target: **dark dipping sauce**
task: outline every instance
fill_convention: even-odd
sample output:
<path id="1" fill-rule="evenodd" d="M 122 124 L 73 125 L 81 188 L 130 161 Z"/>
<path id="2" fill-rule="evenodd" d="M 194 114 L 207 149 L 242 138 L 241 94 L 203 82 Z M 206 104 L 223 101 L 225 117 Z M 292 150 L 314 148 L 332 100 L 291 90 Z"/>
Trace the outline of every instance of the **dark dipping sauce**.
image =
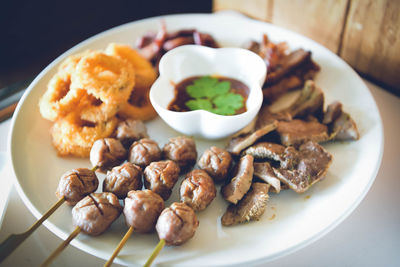
<path id="1" fill-rule="evenodd" d="M 194 76 L 185 79 L 179 83 L 175 85 L 175 96 L 173 100 L 169 104 L 167 108 L 168 110 L 180 112 L 193 111 L 186 106 L 186 102 L 193 99 L 186 90 L 187 86 L 194 84 L 194 81 L 201 78 L 206 76 Z M 243 107 L 236 110 L 234 115 L 240 114 L 246 112 L 247 110 L 246 104 L 250 90 L 249 87 L 240 81 L 235 79 L 222 76 L 208 76 L 216 79 L 220 82 L 226 81 L 230 83 L 230 93 L 240 94 L 243 98 Z"/>

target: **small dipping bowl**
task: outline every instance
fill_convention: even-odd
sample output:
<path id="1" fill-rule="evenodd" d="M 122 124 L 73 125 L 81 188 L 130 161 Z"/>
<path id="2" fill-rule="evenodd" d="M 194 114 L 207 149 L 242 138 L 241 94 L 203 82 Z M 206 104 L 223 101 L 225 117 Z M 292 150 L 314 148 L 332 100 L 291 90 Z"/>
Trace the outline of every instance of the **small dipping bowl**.
<path id="1" fill-rule="evenodd" d="M 265 62 L 256 54 L 248 50 L 240 48 L 212 48 L 196 45 L 184 45 L 176 48 L 166 53 L 160 60 L 159 69 L 160 76 L 153 84 L 150 90 L 150 100 L 157 113 L 168 125 L 177 131 L 185 135 L 199 137 L 207 139 L 218 139 L 226 137 L 240 130 L 249 124 L 256 116 L 262 104 L 263 96 L 261 87 L 265 80 L 267 70 Z M 188 78 L 195 76 L 208 76 L 221 76 L 238 80 L 245 84 L 249 89 L 249 93 L 246 105 L 247 111 L 241 114 L 224 116 L 216 114 L 203 110 L 199 110 L 180 112 L 168 110 L 168 106 L 175 96 L 175 85 Z"/>

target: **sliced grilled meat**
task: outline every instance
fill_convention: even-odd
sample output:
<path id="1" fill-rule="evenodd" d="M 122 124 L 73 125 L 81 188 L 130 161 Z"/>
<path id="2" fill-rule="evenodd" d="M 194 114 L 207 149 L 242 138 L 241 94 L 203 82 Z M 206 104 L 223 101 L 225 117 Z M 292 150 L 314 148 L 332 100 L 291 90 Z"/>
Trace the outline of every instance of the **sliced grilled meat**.
<path id="1" fill-rule="evenodd" d="M 300 146 L 298 153 L 293 154 L 295 158 L 292 168 L 273 168 L 275 174 L 282 182 L 286 184 L 292 189 L 298 193 L 302 193 L 309 189 L 314 184 L 323 178 L 324 178 L 332 161 L 332 155 L 321 146 L 314 142 L 310 141 Z"/>
<path id="2" fill-rule="evenodd" d="M 266 209 L 267 203 L 269 197 L 268 192 L 270 185 L 263 183 L 254 183 L 249 191 L 237 205 L 230 204 L 221 219 L 222 225 L 227 226 L 235 225 L 237 224 L 255 220 L 259 220 L 264 213 Z"/>
<path id="3" fill-rule="evenodd" d="M 276 193 L 279 193 L 281 189 L 281 182 L 276 176 L 269 162 L 255 162 L 254 165 L 254 176 L 255 176 L 266 182 L 266 183 L 271 185 L 274 189 Z"/>
<path id="4" fill-rule="evenodd" d="M 254 170 L 253 165 L 254 158 L 250 155 L 244 155 L 240 160 L 236 167 L 236 172 L 235 170 L 234 176 L 230 182 L 230 183 L 222 187 L 221 190 L 223 197 L 228 201 L 235 204 L 246 194 L 250 187 L 252 182 L 253 174 Z"/>
<path id="5" fill-rule="evenodd" d="M 280 137 L 281 143 L 286 146 L 298 146 L 308 141 L 321 142 L 329 141 L 328 130 L 327 126 L 318 122 L 312 121 L 308 122 L 296 119 L 289 122 L 282 121 L 278 122 L 278 126 L 276 130 Z"/>
<path id="6" fill-rule="evenodd" d="M 243 153 L 246 154 L 251 155 L 256 159 L 271 159 L 277 161 L 281 161 L 285 150 L 285 147 L 281 145 L 269 142 L 260 142 L 246 149 Z"/>

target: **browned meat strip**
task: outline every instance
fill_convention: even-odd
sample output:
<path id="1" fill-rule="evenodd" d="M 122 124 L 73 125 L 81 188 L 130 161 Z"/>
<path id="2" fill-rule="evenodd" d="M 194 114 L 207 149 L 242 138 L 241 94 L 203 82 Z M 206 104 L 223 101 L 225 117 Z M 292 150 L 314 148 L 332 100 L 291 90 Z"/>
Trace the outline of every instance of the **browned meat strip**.
<path id="1" fill-rule="evenodd" d="M 194 236 L 195 232 L 198 228 L 199 222 L 193 209 L 187 205 L 183 203 L 174 202 L 171 206 L 163 210 L 157 221 L 156 226 L 156 230 L 160 239 L 164 239 L 167 245 L 175 245 L 173 246 L 181 245 Z"/>
<path id="2" fill-rule="evenodd" d="M 163 147 L 163 153 L 166 158 L 176 162 L 182 170 L 186 170 L 193 166 L 196 162 L 197 158 L 197 152 L 195 142 L 192 138 L 184 136 L 180 136 L 178 137 L 170 138 L 168 143 Z"/>
<path id="3" fill-rule="evenodd" d="M 327 106 L 327 110 L 324 115 L 323 123 L 328 125 L 330 134 L 330 139 L 333 140 L 345 141 L 348 140 L 358 140 L 360 136 L 357 128 L 356 124 L 349 114 L 344 112 L 342 109 L 342 104 L 336 101 Z"/>
<path id="4" fill-rule="evenodd" d="M 328 131 L 327 126 L 314 121 L 308 122 L 300 120 L 293 120 L 289 122 L 280 121 L 276 130 L 280 137 L 281 143 L 286 146 L 298 146 L 308 141 L 323 142 L 329 140 Z"/>
<path id="5" fill-rule="evenodd" d="M 336 101 L 334 101 L 334 102 L 329 105 L 328 104 L 327 110 L 324 114 L 324 117 L 322 123 L 325 124 L 329 124 L 336 120 L 341 114 L 342 112 L 342 105 L 340 102 Z"/>
<path id="6" fill-rule="evenodd" d="M 342 112 L 342 113 L 333 123 L 331 137 L 334 140 L 344 141 L 351 140 L 358 140 L 360 137 L 356 124 L 353 119 L 352 119 L 348 113 Z"/>
<path id="7" fill-rule="evenodd" d="M 307 80 L 298 98 L 287 108 L 280 112 L 288 113 L 294 118 L 300 118 L 306 116 L 313 115 L 317 117 L 322 119 L 323 114 L 324 96 L 323 92 L 320 88 L 316 86 L 315 82 L 311 80 Z"/>
<path id="8" fill-rule="evenodd" d="M 284 169 L 286 168 L 273 168 L 275 174 L 280 180 L 286 184 L 292 189 L 298 193 L 302 193 L 309 189 L 311 186 L 320 180 L 325 176 L 330 165 L 332 161 L 332 155 L 328 152 L 321 146 L 314 142 L 310 141 L 302 145 L 301 145 L 297 154 L 297 158 L 295 166 L 292 168 Z"/>
<path id="9" fill-rule="evenodd" d="M 127 120 L 121 121 L 118 125 L 116 131 L 116 138 L 120 140 L 123 145 L 127 148 L 129 148 L 133 142 L 143 138 L 148 138 L 147 129 L 145 125 L 142 121 L 138 120 L 133 120 L 129 119 Z"/>
<path id="10" fill-rule="evenodd" d="M 188 173 L 182 183 L 180 189 L 180 197 L 181 201 L 191 207 L 195 211 L 200 211 L 205 209 L 212 201 L 216 196 L 216 189 L 213 181 L 211 177 L 203 170 L 197 169 Z"/>
<path id="11" fill-rule="evenodd" d="M 135 232 L 144 233 L 148 233 L 154 231 L 157 220 L 159 216 L 164 208 L 164 202 L 162 198 L 157 194 L 149 190 L 136 190 L 134 191 L 130 191 L 124 201 L 125 205 L 124 206 L 123 212 L 125 216 L 125 220 L 127 225 L 133 228 Z"/>
<path id="12" fill-rule="evenodd" d="M 81 230 L 87 234 L 95 236 L 100 234 L 107 230 L 112 223 L 117 219 L 123 209 L 119 203 L 118 198 L 114 194 L 107 192 L 101 193 L 93 193 L 87 196 L 77 203 L 72 210 L 73 225 L 81 228 Z"/>
<path id="13" fill-rule="evenodd" d="M 182 37 L 177 37 L 173 39 L 168 40 L 164 42 L 163 47 L 164 50 L 167 51 L 171 50 L 179 46 L 190 44 L 194 44 L 194 40 L 192 36 L 180 36 Z"/>
<path id="14" fill-rule="evenodd" d="M 282 160 L 282 156 L 285 150 L 285 147 L 281 145 L 273 143 L 267 142 L 260 142 L 246 149 L 243 153 L 245 154 L 252 155 L 254 158 L 259 159 L 271 159 L 276 161 L 280 161 Z"/>
<path id="15" fill-rule="evenodd" d="M 236 167 L 236 170 L 234 176 L 230 182 L 230 183 L 222 187 L 221 191 L 224 198 L 231 203 L 236 204 L 246 194 L 250 187 L 252 182 L 253 174 L 254 170 L 253 165 L 254 158 L 250 155 L 244 155 L 240 160 Z"/>
<path id="16" fill-rule="evenodd" d="M 256 127 L 255 131 L 252 132 L 241 136 L 235 137 L 229 141 L 229 143 L 227 147 L 227 151 L 235 155 L 239 155 L 243 149 L 247 148 L 253 144 L 260 138 L 272 131 L 276 129 L 277 125 L 277 124 L 276 120 L 274 122 L 257 127 Z"/>
<path id="17" fill-rule="evenodd" d="M 95 141 L 91 149 L 90 154 L 90 159 L 92 166 L 97 166 L 103 171 L 119 164 L 125 159 L 127 153 L 125 149 L 121 143 L 118 139 L 110 138 L 100 139 Z"/>
<path id="18" fill-rule="evenodd" d="M 244 197 L 236 206 L 232 204 L 228 206 L 227 210 L 222 217 L 221 220 L 222 225 L 227 226 L 235 225 L 237 224 L 255 220 L 259 220 L 264 213 L 267 206 L 269 185 L 264 183 L 253 183 L 252 187 L 249 191 Z"/>
<path id="19" fill-rule="evenodd" d="M 158 145 L 155 141 L 147 138 L 144 138 L 134 142 L 131 146 L 129 152 L 129 162 L 140 166 L 144 168 L 152 162 L 157 161 L 161 159 L 161 150 Z"/>
<path id="20" fill-rule="evenodd" d="M 281 182 L 276 176 L 272 168 L 268 162 L 255 162 L 254 165 L 254 175 L 272 186 L 274 188 L 276 193 L 279 193 L 281 189 Z"/>
<path id="21" fill-rule="evenodd" d="M 137 190 L 142 188 L 142 175 L 143 177 L 142 169 L 138 166 L 129 162 L 127 162 L 122 165 L 114 167 L 111 171 L 108 171 L 106 176 L 103 182 L 103 192 L 111 192 L 115 194 L 120 200 L 126 197 L 128 192 L 132 190 Z"/>
<path id="22" fill-rule="evenodd" d="M 145 176 L 144 182 L 145 188 L 149 189 L 158 194 L 165 200 L 169 198 L 172 192 L 172 189 L 177 181 L 179 177 L 180 169 L 178 165 L 174 162 L 170 160 L 163 161 L 153 162 L 145 168 L 144 173 L 144 178 Z"/>
<path id="23" fill-rule="evenodd" d="M 97 177 L 94 171 L 84 168 L 78 168 L 68 171 L 63 174 L 61 178 L 56 192 L 56 197 L 60 198 L 64 197 L 68 205 L 74 205 L 83 198 L 89 194 L 94 192 L 98 187 L 99 182 Z"/>
<path id="24" fill-rule="evenodd" d="M 232 162 L 232 158 L 229 152 L 221 148 L 214 146 L 212 146 L 204 152 L 198 162 L 198 166 L 205 171 L 213 178 L 215 182 L 222 182 L 227 178 L 228 172 Z"/>

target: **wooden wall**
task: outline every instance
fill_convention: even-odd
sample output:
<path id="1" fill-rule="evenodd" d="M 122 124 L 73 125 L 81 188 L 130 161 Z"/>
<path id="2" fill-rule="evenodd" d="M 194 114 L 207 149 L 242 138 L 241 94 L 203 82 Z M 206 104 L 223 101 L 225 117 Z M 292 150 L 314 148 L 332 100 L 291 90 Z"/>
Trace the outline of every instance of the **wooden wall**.
<path id="1" fill-rule="evenodd" d="M 266 0 L 213 0 L 213 11 L 229 9 L 237 10 L 251 17 L 278 25 L 305 35 L 318 42 L 340 56 L 361 74 L 385 87 L 400 96 L 400 0 L 394 0 Z"/>

